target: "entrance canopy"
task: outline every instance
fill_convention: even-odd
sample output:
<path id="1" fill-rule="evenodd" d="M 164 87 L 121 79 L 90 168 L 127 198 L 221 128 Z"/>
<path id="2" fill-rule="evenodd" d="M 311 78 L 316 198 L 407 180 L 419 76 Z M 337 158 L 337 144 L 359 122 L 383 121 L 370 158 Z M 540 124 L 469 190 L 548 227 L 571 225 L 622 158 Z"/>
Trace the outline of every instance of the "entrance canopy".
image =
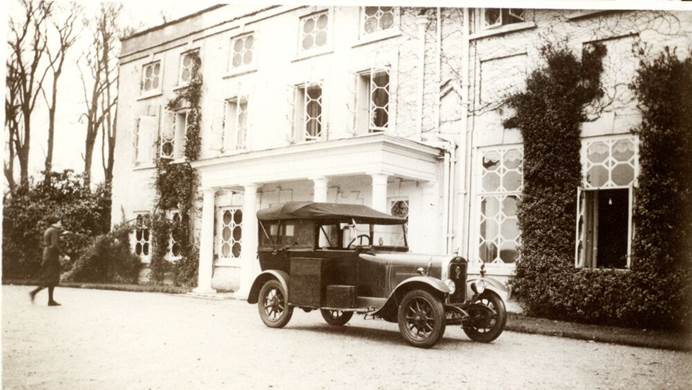
<path id="1" fill-rule="evenodd" d="M 366 206 L 357 204 L 348 204 L 317 202 L 288 202 L 281 205 L 257 211 L 257 216 L 260 221 L 295 219 L 311 219 L 323 222 L 350 222 L 354 220 L 358 223 L 391 225 L 404 223 L 406 219 L 380 212 Z"/>

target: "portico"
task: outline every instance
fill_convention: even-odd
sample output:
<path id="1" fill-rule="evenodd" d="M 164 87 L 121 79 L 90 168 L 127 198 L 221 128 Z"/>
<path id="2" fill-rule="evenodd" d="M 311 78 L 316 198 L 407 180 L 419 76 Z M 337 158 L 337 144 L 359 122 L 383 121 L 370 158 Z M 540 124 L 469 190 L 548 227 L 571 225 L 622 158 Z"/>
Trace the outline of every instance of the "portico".
<path id="1" fill-rule="evenodd" d="M 410 225 L 417 219 L 423 221 L 438 218 L 441 192 L 439 183 L 442 171 L 439 149 L 406 139 L 380 134 L 370 134 L 365 136 L 314 143 L 298 144 L 280 148 L 237 154 L 197 161 L 191 164 L 198 170 L 203 196 L 200 232 L 200 254 L 197 293 L 212 293 L 217 289 L 234 291 L 238 297 L 245 299 L 252 281 L 259 271 L 256 252 L 258 235 L 256 213 L 258 209 L 288 200 L 311 200 L 323 202 L 363 203 L 383 212 L 390 212 L 389 200 L 392 194 L 399 196 L 403 193 L 417 206 L 416 218 L 412 214 Z M 420 238 L 421 245 L 432 245 L 438 239 L 433 232 L 428 233 Z M 390 182 L 398 188 L 389 190 Z"/>

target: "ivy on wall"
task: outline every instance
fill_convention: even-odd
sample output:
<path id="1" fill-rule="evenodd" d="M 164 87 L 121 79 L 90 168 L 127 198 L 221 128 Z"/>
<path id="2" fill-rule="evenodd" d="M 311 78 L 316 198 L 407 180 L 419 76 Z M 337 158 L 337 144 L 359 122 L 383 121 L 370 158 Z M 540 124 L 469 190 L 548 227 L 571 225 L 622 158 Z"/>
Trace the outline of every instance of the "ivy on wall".
<path id="1" fill-rule="evenodd" d="M 152 280 L 157 283 L 162 283 L 167 272 L 173 272 L 173 282 L 177 285 L 193 286 L 196 282 L 198 265 L 198 250 L 194 242 L 191 215 L 197 190 L 197 175 L 189 162 L 198 159 L 201 148 L 200 126 L 202 117 L 201 113 L 202 79 L 200 70 L 201 60 L 195 52 L 192 56 L 193 64 L 191 81 L 186 87 L 178 91 L 176 95 L 167 105 L 167 109 L 173 111 L 183 109 L 187 110 L 187 118 L 184 155 L 186 161 L 174 162 L 169 159 L 159 158 L 156 165 L 156 178 L 157 202 L 155 211 L 151 219 L 152 238 L 152 254 L 150 266 Z M 169 250 L 171 236 L 177 245 L 180 258 L 173 263 L 165 259 Z M 177 209 L 179 216 L 178 220 L 172 220 L 166 212 L 173 209 Z"/>
<path id="2" fill-rule="evenodd" d="M 542 50 L 545 66 L 533 72 L 528 78 L 526 91 L 509 96 L 506 101 L 517 113 L 503 125 L 521 130 L 524 144 L 524 191 L 518 213 L 522 234 L 522 259 L 517 264 L 516 275 L 511 282 L 515 295 L 529 314 L 562 319 L 633 326 L 660 327 L 677 327 L 689 320 L 689 303 L 684 300 L 690 293 L 690 234 L 692 230 L 690 199 L 692 192 L 692 160 L 686 154 L 692 145 L 692 112 L 688 109 L 692 96 L 692 65 L 689 59 L 680 61 L 668 51 L 652 61 L 642 60 L 638 73 L 631 86 L 639 100 L 643 115 L 642 125 L 633 131 L 640 137 L 640 166 L 639 187 L 635 193 L 633 259 L 630 270 L 576 268 L 574 263 L 576 192 L 581 180 L 581 168 L 579 159 L 581 123 L 586 120 L 585 109 L 589 103 L 602 96 L 600 77 L 605 48 L 596 44 L 584 52 L 580 60 L 566 48 L 547 46 Z"/>
<path id="3" fill-rule="evenodd" d="M 650 322 L 664 320 L 679 324 L 689 323 L 692 291 L 692 200 L 692 108 L 692 52 L 683 61 L 671 50 L 667 48 L 651 61 L 641 61 L 637 75 L 631 86 L 639 101 L 642 114 L 642 124 L 632 131 L 640 138 L 640 170 L 639 185 L 635 192 L 635 201 L 633 217 L 636 231 L 633 243 L 633 281 L 636 287 L 647 287 L 634 306 L 639 317 L 644 317 Z"/>

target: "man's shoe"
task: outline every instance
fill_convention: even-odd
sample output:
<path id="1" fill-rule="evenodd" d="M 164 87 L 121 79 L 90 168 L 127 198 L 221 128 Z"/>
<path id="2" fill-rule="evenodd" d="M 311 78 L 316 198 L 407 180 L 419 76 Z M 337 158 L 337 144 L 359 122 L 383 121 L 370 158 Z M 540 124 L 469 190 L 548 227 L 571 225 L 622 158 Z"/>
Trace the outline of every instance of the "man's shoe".
<path id="1" fill-rule="evenodd" d="M 55 301 L 51 301 L 53 302 L 49 302 L 48 305 L 49 306 L 61 306 L 61 304 Z"/>

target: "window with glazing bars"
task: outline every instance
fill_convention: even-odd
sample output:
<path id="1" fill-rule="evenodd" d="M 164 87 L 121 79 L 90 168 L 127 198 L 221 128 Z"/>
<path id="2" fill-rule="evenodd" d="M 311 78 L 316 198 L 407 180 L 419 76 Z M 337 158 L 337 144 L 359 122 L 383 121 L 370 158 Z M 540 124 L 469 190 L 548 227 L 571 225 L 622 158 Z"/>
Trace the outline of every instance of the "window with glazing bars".
<path id="1" fill-rule="evenodd" d="M 248 99 L 244 97 L 238 97 L 227 100 L 225 105 L 224 132 L 224 151 L 240 150 L 246 148 L 246 143 L 248 127 Z"/>

